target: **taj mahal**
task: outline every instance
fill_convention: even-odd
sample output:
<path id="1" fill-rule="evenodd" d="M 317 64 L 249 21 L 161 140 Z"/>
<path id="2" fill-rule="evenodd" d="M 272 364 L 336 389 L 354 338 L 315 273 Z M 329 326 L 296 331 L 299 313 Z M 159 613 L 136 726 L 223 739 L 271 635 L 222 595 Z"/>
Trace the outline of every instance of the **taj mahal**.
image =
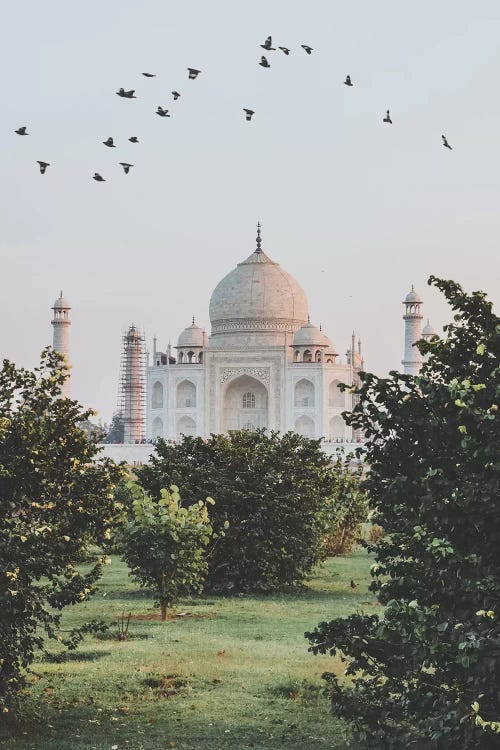
<path id="1" fill-rule="evenodd" d="M 204 437 L 233 430 L 256 430 L 262 428 L 282 432 L 293 431 L 310 438 L 320 438 L 327 444 L 360 442 L 364 438 L 344 422 L 343 413 L 352 410 L 357 396 L 338 387 L 357 385 L 365 365 L 360 341 L 356 342 L 354 332 L 343 358 L 326 333 L 310 321 L 307 297 L 301 285 L 263 250 L 259 223 L 255 249 L 218 283 L 210 297 L 209 310 L 211 329 L 209 336 L 194 320 L 179 335 L 176 346 L 161 352 L 153 338 L 152 360 L 145 352 L 144 337 L 134 325 L 130 327 L 124 337 L 121 386 L 122 399 L 120 413 L 124 427 L 123 449 L 127 445 L 145 448 L 159 438 L 178 441 L 183 435 Z M 413 287 L 404 299 L 404 356 L 402 362 L 405 374 L 418 375 L 423 359 L 414 342 L 435 335 L 429 323 L 422 329 L 421 298 Z M 53 348 L 63 353 L 69 364 L 70 305 L 61 293 L 53 307 Z M 70 396 L 69 378 L 63 395 Z"/>

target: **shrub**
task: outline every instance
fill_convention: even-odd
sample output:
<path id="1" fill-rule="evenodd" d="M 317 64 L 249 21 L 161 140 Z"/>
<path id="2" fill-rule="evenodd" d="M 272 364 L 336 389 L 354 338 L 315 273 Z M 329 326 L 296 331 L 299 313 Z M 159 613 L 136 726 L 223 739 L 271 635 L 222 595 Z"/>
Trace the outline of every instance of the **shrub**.
<path id="1" fill-rule="evenodd" d="M 171 486 L 171 492 L 161 489 L 159 502 L 152 500 L 143 492 L 133 501 L 133 518 L 125 523 L 118 535 L 122 556 L 130 568 L 132 577 L 154 594 L 155 600 L 161 608 L 161 619 L 166 620 L 168 606 L 172 606 L 181 596 L 201 591 L 208 568 L 204 552 L 213 533 L 208 516 L 207 503 L 214 504 L 210 497 L 205 503 L 201 501 L 186 508 L 181 506 L 177 486 Z"/>
<path id="2" fill-rule="evenodd" d="M 172 484 L 182 486 L 184 502 L 190 503 L 201 496 L 213 496 L 216 500 L 211 516 L 215 531 L 220 533 L 225 523 L 229 522 L 227 533 L 209 545 L 209 566 L 207 585 L 211 590 L 264 591 L 302 582 L 321 557 L 324 523 L 322 512 L 324 503 L 335 491 L 335 477 L 318 440 L 310 440 L 295 433 L 280 434 L 273 432 L 268 434 L 261 430 L 256 432 L 241 431 L 223 435 L 212 435 L 209 440 L 188 436 L 175 445 L 160 440 L 149 464 L 137 470 L 138 480 L 147 492 L 158 499 L 162 487 Z"/>
<path id="3" fill-rule="evenodd" d="M 445 327 L 446 337 L 418 344 L 428 358 L 419 378 L 392 372 L 386 380 L 365 373 L 359 390 L 360 402 L 349 421 L 365 431 L 368 472 L 366 483 L 386 536 L 374 546 L 376 558 L 371 588 L 386 607 L 383 617 L 357 615 L 320 624 L 309 636 L 314 653 L 340 653 L 350 661 L 347 671 L 353 682 L 342 686 L 331 676 L 333 712 L 352 721 L 356 747 L 400 749 L 412 747 L 440 750 L 456 747 L 468 750 L 488 750 L 500 747 L 500 514 L 499 510 L 500 480 L 498 399 L 500 394 L 500 321 L 482 292 L 466 295 L 457 283 L 430 278 L 444 293 L 455 312 L 453 323 Z"/>
<path id="4" fill-rule="evenodd" d="M 23 683 L 23 672 L 33 661 L 35 649 L 42 648 L 45 638 L 60 640 L 73 649 L 85 632 L 92 632 L 102 626 L 90 623 L 62 638 L 59 634 L 61 611 L 67 606 L 87 599 L 100 575 L 100 565 L 94 553 L 90 572 L 79 573 L 73 563 L 87 552 L 90 542 L 102 543 L 108 533 L 114 512 L 113 487 L 122 472 L 113 462 L 95 459 L 98 449 L 95 437 L 87 436 L 81 427 L 93 412 L 84 410 L 74 401 L 59 397 L 66 373 L 61 356 L 48 349 L 42 354 L 40 366 L 30 373 L 5 360 L 0 371 L 0 711 L 9 712 Z"/>

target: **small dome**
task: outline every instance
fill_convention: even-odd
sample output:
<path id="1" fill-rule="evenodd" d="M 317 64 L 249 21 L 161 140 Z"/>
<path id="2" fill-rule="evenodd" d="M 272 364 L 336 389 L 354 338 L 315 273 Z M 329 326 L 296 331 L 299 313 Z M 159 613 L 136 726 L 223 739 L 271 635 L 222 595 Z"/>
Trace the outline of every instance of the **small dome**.
<path id="1" fill-rule="evenodd" d="M 430 324 L 429 320 L 427 320 L 427 325 L 423 328 L 422 332 L 422 336 L 425 337 L 430 337 L 436 335 L 436 333 L 434 329 Z"/>
<path id="2" fill-rule="evenodd" d="M 204 347 L 205 345 L 206 338 L 203 330 L 198 326 L 194 322 L 180 334 L 177 345 L 177 348 L 192 347 Z"/>
<path id="3" fill-rule="evenodd" d="M 61 290 L 59 297 L 55 300 L 53 307 L 53 309 L 71 309 L 70 305 L 67 299 L 63 297 L 63 294 Z"/>
<path id="4" fill-rule="evenodd" d="M 302 326 L 295 334 L 293 342 L 294 346 L 312 346 L 329 347 L 333 349 L 333 345 L 326 335 L 318 328 L 309 322 Z"/>
<path id="5" fill-rule="evenodd" d="M 414 286 L 412 285 L 411 291 L 407 294 L 405 298 L 404 303 L 408 304 L 409 303 L 422 303 L 422 300 L 418 294 L 414 289 Z"/>

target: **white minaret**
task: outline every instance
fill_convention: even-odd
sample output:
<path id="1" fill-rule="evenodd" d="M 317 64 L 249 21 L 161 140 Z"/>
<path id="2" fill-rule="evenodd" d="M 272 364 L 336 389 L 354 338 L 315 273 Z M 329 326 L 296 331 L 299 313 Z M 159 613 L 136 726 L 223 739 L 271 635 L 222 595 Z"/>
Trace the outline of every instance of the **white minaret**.
<path id="1" fill-rule="evenodd" d="M 404 358 L 402 362 L 405 374 L 414 375 L 418 375 L 422 365 L 422 356 L 417 348 L 413 345 L 422 338 L 422 321 L 423 317 L 420 311 L 422 301 L 412 285 L 411 291 L 407 295 L 403 303 L 405 306 L 405 313 L 403 317 L 405 324 L 405 341 Z"/>
<path id="2" fill-rule="evenodd" d="M 54 303 L 52 309 L 54 314 L 51 322 L 53 327 L 53 349 L 64 355 L 68 367 L 70 367 L 69 344 L 69 330 L 71 323 L 69 316 L 69 311 L 71 308 L 67 300 L 63 297 L 62 290 L 59 297 Z M 70 377 L 68 376 L 63 386 L 62 393 L 62 397 L 70 398 Z"/>

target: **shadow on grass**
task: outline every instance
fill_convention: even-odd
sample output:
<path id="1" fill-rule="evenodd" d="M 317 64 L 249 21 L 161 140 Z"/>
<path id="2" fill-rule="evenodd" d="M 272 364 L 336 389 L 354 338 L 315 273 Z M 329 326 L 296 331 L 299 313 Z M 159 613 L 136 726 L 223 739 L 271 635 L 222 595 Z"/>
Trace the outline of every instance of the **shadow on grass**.
<path id="1" fill-rule="evenodd" d="M 111 655 L 111 652 L 97 651 L 68 651 L 70 652 L 55 653 L 45 652 L 40 660 L 41 662 L 50 663 L 81 662 L 94 662 Z"/>

